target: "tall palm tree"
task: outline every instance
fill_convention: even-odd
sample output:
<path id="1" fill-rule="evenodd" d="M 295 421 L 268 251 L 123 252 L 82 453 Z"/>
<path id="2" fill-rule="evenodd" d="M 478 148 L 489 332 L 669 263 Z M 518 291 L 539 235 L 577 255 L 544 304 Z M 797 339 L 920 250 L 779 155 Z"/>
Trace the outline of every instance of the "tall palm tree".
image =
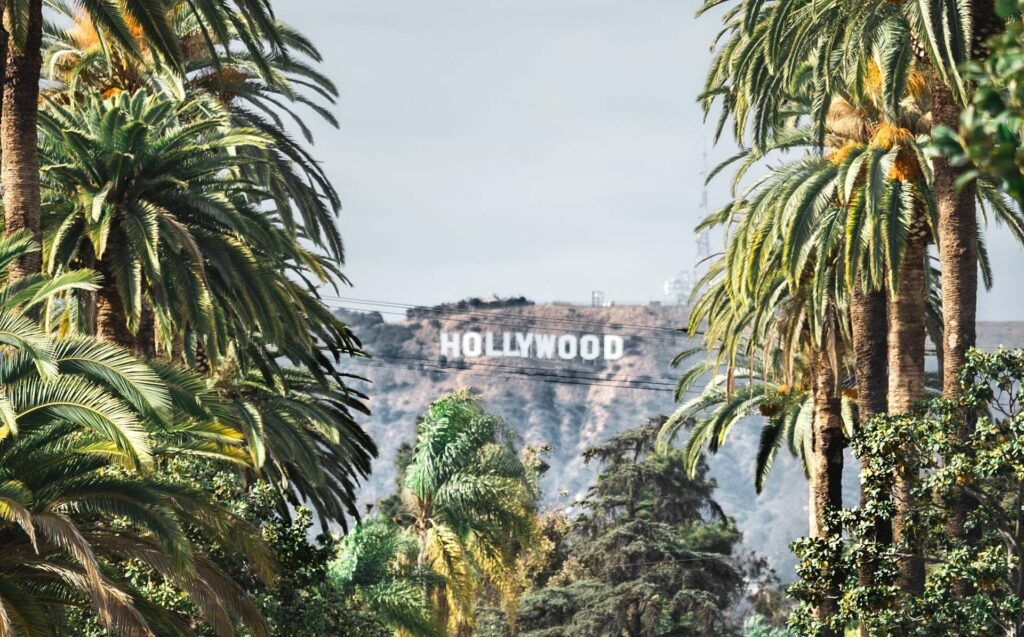
<path id="1" fill-rule="evenodd" d="M 430 599 L 424 594 L 424 589 L 441 584 L 442 580 L 437 574 L 417 564 L 418 545 L 416 539 L 390 521 L 377 517 L 362 521 L 341 540 L 336 559 L 331 563 L 330 574 L 333 582 L 343 593 L 377 621 L 390 629 L 415 637 L 442 637 L 444 630 L 437 622 Z"/>
<path id="2" fill-rule="evenodd" d="M 955 126 L 970 89 L 957 67 L 983 51 L 985 39 L 1003 27 L 990 0 L 931 0 L 897 3 L 880 0 L 853 2 L 846 0 L 741 0 L 728 11 L 726 28 L 706 84 L 705 108 L 719 101 L 724 106 L 719 131 L 733 118 L 735 135 L 741 140 L 750 123 L 755 144 L 761 146 L 787 127 L 792 114 L 788 106 L 795 100 L 811 104 L 815 113 L 811 120 L 822 135 L 835 87 L 843 86 L 856 91 L 864 85 L 865 70 L 876 59 L 888 116 L 896 118 L 912 68 L 918 66 L 929 86 L 931 123 Z M 943 293 L 944 336 L 942 344 L 944 391 L 952 396 L 958 390 L 956 382 L 966 350 L 974 344 L 978 259 L 977 208 L 971 187 L 956 188 L 961 170 L 940 158 L 934 162 L 934 195 L 937 213 L 936 233 L 944 278 Z M 794 98 L 793 86 L 809 78 L 815 89 L 810 97 Z M 723 4 L 722 0 L 708 0 L 703 10 Z"/>
<path id="3" fill-rule="evenodd" d="M 201 103 L 178 104 L 140 94 L 118 95 L 106 101 L 92 96 L 84 104 L 66 108 L 55 105 L 40 116 L 43 175 L 47 198 L 47 270 L 56 271 L 73 261 L 98 270 L 105 279 L 97 299 L 95 332 L 101 337 L 130 348 L 138 340 L 153 339 L 152 324 L 148 334 L 138 334 L 145 305 L 158 313 L 158 322 L 172 334 L 189 326 L 204 338 L 215 331 L 200 231 L 224 242 L 238 236 L 257 233 L 262 220 L 244 201 L 244 192 L 252 186 L 236 177 L 239 163 L 230 152 L 234 147 L 265 142 L 255 131 L 229 128 L 212 112 L 205 120 L 189 124 L 181 123 L 180 111 L 207 111 Z M 191 274 L 191 287 L 184 280 L 169 291 L 163 271 L 172 254 L 181 265 L 171 275 Z M 173 292 L 196 286 L 195 298 L 182 298 Z"/>
<path id="4" fill-rule="evenodd" d="M 163 634 L 191 634 L 189 628 L 164 611 L 140 601 L 115 573 L 120 563 L 137 559 L 190 596 L 220 635 L 233 635 L 236 619 L 258 634 L 267 634 L 265 624 L 239 586 L 191 546 L 185 529 L 200 529 L 226 546 L 249 557 L 263 577 L 272 577 L 270 560 L 254 529 L 209 500 L 207 496 L 154 476 L 149 470 L 163 453 L 200 453 L 230 459 L 241 438 L 221 427 L 176 426 L 176 409 L 180 401 L 170 393 L 164 380 L 145 364 L 111 345 L 80 337 L 52 337 L 24 315 L 30 311 L 63 314 L 69 292 L 97 286 L 94 274 L 75 270 L 51 279 L 35 273 L 0 286 L 0 340 L 5 354 L 0 365 L 0 539 L 0 635 L 50 635 L 62 607 L 91 606 L 105 626 L 126 635 L 150 635 L 158 626 Z M 35 248 L 26 232 L 0 240 L 0 272 Z"/>
<path id="5" fill-rule="evenodd" d="M 0 57 L 5 61 L 0 129 L 0 146 L 4 150 L 0 162 L 0 178 L 5 206 L 5 234 L 26 230 L 38 241 L 40 212 L 39 164 L 36 151 L 39 80 L 42 68 L 43 24 L 43 0 L 6 0 L 2 5 L 2 28 L 0 32 Z M 237 25 L 249 52 L 261 58 L 266 56 L 266 39 L 275 50 L 280 43 L 273 30 L 269 4 L 263 0 L 239 0 L 236 4 L 206 0 L 175 6 L 143 0 L 129 0 L 121 3 L 81 2 L 80 7 L 119 44 L 134 55 L 142 54 L 132 34 L 133 26 L 145 36 L 147 42 L 165 64 L 181 69 L 183 65 L 180 44 L 175 38 L 171 22 L 176 11 L 189 11 L 202 23 L 206 35 L 204 44 L 210 51 L 232 42 L 226 31 L 226 24 Z M 14 265 L 10 274 L 14 278 L 38 271 L 40 266 L 39 255 L 35 254 Z"/>
<path id="6" fill-rule="evenodd" d="M 364 397 L 345 386 L 346 377 L 335 370 L 330 354 L 355 353 L 359 345 L 348 329 L 320 303 L 313 285 L 300 282 L 338 280 L 330 262 L 304 249 L 264 205 L 264 193 L 241 172 L 252 159 L 234 152 L 237 148 L 263 145 L 267 139 L 255 130 L 234 128 L 219 103 L 203 96 L 180 104 L 161 94 L 139 93 L 89 98 L 65 107 L 54 103 L 41 114 L 43 173 L 46 196 L 46 269 L 54 273 L 81 266 L 97 268 L 106 278 L 96 300 L 95 333 L 102 338 L 142 351 L 157 349 L 166 357 L 193 363 L 200 352 L 210 355 L 215 367 L 214 391 L 206 396 L 207 409 L 246 434 L 253 468 L 280 489 L 283 503 L 309 501 L 325 523 L 355 516 L 356 486 L 368 473 L 375 446 L 355 421 L 354 412 L 365 412 Z M 284 356 L 308 371 L 299 372 L 282 365 Z M 81 304 L 88 309 L 93 299 L 84 297 Z M 148 309 L 156 325 L 144 321 Z"/>
<path id="7" fill-rule="evenodd" d="M 411 462 L 404 474 L 403 502 L 412 520 L 410 531 L 419 542 L 418 563 L 443 577 L 445 583 L 428 588 L 441 624 L 455 635 L 469 635 L 473 624 L 473 593 L 481 581 L 489 581 L 511 601 L 514 594 L 515 559 L 519 549 L 533 545 L 535 530 L 535 495 L 528 470 L 517 456 L 512 443 L 512 433 L 500 419 L 485 413 L 478 402 L 464 392 L 442 397 L 433 403 L 417 423 L 417 439 Z"/>
<path id="8" fill-rule="evenodd" d="M 708 430 L 717 430 L 718 442 L 724 439 L 729 427 L 756 407 L 770 417 L 762 432 L 762 445 L 758 457 L 758 482 L 762 481 L 779 442 L 789 439 L 791 448 L 801 453 L 810 472 L 812 535 L 831 539 L 836 530 L 824 524 L 828 511 L 841 508 L 843 449 L 858 420 L 847 396 L 854 396 L 850 374 L 853 368 L 843 355 L 850 337 L 843 310 L 844 297 L 836 294 L 834 267 L 818 272 L 818 264 L 802 264 L 801 271 L 815 271 L 825 282 L 817 285 L 805 274 L 792 289 L 785 285 L 783 258 L 767 259 L 757 284 L 743 292 L 751 296 L 739 299 L 723 294 L 720 306 L 706 316 L 699 299 L 694 318 L 709 321 L 705 333 L 717 330 L 715 312 L 735 312 L 740 320 L 722 332 L 730 337 L 737 326 L 742 328 L 741 341 L 749 356 L 762 351 L 779 357 L 774 368 L 749 370 L 730 368 L 722 380 L 712 380 L 708 390 L 719 384 L 718 391 L 706 392 L 683 409 L 702 408 L 701 400 L 724 394 L 724 404 L 706 417 L 699 416 L 690 443 L 692 457 L 708 440 Z M 824 219 L 809 220 L 816 229 L 811 238 L 816 260 L 829 257 L 827 236 L 841 207 L 824 208 Z M 826 595 L 816 613 L 824 621 L 836 611 L 836 594 Z M 811 201 L 818 194 L 805 188 L 780 199 Z M 760 255 L 785 253 L 785 249 L 759 246 Z M 824 287 L 824 298 L 812 298 L 818 285 Z M 820 336 L 815 337 L 813 323 L 820 323 Z M 771 386 L 785 384 L 785 393 Z M 685 413 L 676 415 L 673 419 L 686 418 Z M 822 319 L 812 318 L 820 311 Z M 752 254 L 737 250 L 736 254 Z"/>
<path id="9" fill-rule="evenodd" d="M 138 340 L 153 340 L 151 328 L 138 335 L 147 308 L 153 313 L 163 353 L 191 353 L 197 343 L 217 362 L 234 343 L 236 355 L 257 356 L 262 365 L 274 366 L 273 359 L 282 354 L 323 376 L 334 372 L 329 361 L 319 354 L 320 349 L 336 354 L 354 351 L 357 344 L 346 326 L 319 305 L 314 284 L 344 280 L 333 263 L 301 246 L 272 210 L 264 209 L 271 196 L 245 177 L 244 168 L 255 160 L 236 151 L 246 147 L 265 147 L 269 139 L 253 129 L 234 128 L 221 105 L 203 96 L 183 102 L 141 92 L 104 99 L 93 97 L 67 107 L 53 104 L 41 114 L 43 178 L 46 189 L 46 267 L 50 272 L 78 264 L 98 268 L 107 278 L 99 297 L 96 331 L 105 338 L 130 346 Z M 272 353 L 253 352 L 263 344 L 276 349 Z M 182 334 L 194 345 L 186 352 Z"/>
<path id="10" fill-rule="evenodd" d="M 737 237 L 732 237 L 725 254 L 711 267 L 700 288 L 701 292 L 691 312 L 691 328 L 704 327 L 705 345 L 717 351 L 717 359 L 727 366 L 727 392 L 733 391 L 736 362 L 751 359 L 759 351 L 779 354 L 782 378 L 772 380 L 792 386 L 797 379 L 796 361 L 807 361 L 806 371 L 801 375 L 806 381 L 812 415 L 810 431 L 810 487 L 811 535 L 826 540 L 833 538 L 837 530 L 831 522 L 832 514 L 842 508 L 842 474 L 846 441 L 841 394 L 841 378 L 844 372 L 844 314 L 837 305 L 842 302 L 829 293 L 835 282 L 825 282 L 818 291 L 811 276 L 803 276 L 793 286 L 785 275 L 784 254 L 781 243 L 773 241 L 763 247 L 762 257 L 773 255 L 768 261 L 772 266 L 756 281 L 748 281 L 728 266 Z M 824 595 L 816 612 L 823 622 L 834 614 L 838 603 L 838 581 L 829 595 Z M 809 262 L 806 269 L 813 273 L 817 264 Z M 762 366 L 762 372 L 776 371 L 770 366 Z"/>
<path id="11" fill-rule="evenodd" d="M 275 210 L 285 227 L 322 247 L 340 262 L 344 249 L 334 221 L 340 206 L 339 195 L 307 147 L 314 141 L 302 109 L 308 110 L 334 127 L 338 123 L 329 110 L 337 96 L 337 87 L 314 66 L 322 59 L 315 46 L 295 30 L 278 21 L 268 25 L 283 51 L 265 56 L 249 54 L 244 45 L 245 38 L 236 25 L 226 24 L 225 36 L 238 44 L 211 50 L 203 45 L 203 23 L 190 12 L 179 12 L 173 22 L 176 40 L 180 41 L 186 74 L 182 77 L 150 55 L 137 56 L 117 45 L 102 26 L 92 21 L 88 14 L 57 4 L 51 8 L 65 20 L 49 24 L 44 33 L 45 73 L 53 88 L 46 93 L 62 101 L 89 93 L 107 95 L 122 92 L 163 93 L 178 101 L 206 96 L 222 104 L 227 120 L 235 127 L 254 129 L 269 138 L 265 146 L 241 146 L 236 151 L 257 161 L 243 162 L 239 168 L 248 180 L 259 184 L 273 201 Z M 293 138 L 284 127 L 287 120 L 302 132 L 306 145 Z M 145 37 L 139 32 L 137 45 L 144 49 Z"/>

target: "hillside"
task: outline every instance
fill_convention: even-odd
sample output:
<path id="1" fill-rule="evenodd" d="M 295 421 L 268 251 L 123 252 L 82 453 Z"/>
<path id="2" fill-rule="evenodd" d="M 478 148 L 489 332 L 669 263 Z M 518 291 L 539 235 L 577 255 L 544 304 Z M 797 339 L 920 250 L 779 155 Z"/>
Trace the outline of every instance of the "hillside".
<path id="1" fill-rule="evenodd" d="M 345 363 L 345 369 L 372 381 L 359 387 L 370 395 L 373 414 L 366 424 L 381 450 L 372 478 L 362 491 L 363 502 L 371 503 L 391 492 L 395 482 L 394 456 L 401 443 L 413 440 L 415 419 L 434 398 L 446 392 L 465 388 L 478 392 L 492 411 L 503 416 L 522 436 L 525 444 L 550 446 L 550 469 L 543 484 L 548 504 L 569 504 L 585 489 L 593 474 L 580 458 L 584 449 L 609 435 L 673 410 L 672 388 L 678 375 L 669 364 L 677 352 L 695 345 L 675 328 L 686 324 L 683 308 L 651 306 L 584 307 L 563 305 L 532 305 L 520 301 L 500 307 L 456 305 L 410 311 L 404 320 L 386 322 L 380 313 L 342 312 L 373 359 Z M 783 452 L 761 497 L 753 494 L 753 463 L 760 424 L 753 420 L 737 431 L 721 453 L 708 459 L 712 474 L 718 485 L 717 499 L 743 532 L 746 546 L 769 558 L 785 579 L 791 579 L 793 562 L 787 548 L 789 541 L 807 531 L 806 482 L 796 462 Z M 569 334 L 576 336 L 577 350 L 570 361 L 559 358 L 557 348 L 551 358 L 537 358 L 535 343 L 525 359 L 517 350 L 517 332 L 522 345 L 528 332 L 536 337 Z M 982 346 L 1022 344 L 1020 324 L 980 325 Z M 622 336 L 622 357 L 605 360 L 603 351 L 593 360 L 582 359 L 583 334 L 597 335 L 592 341 L 604 346 L 603 336 Z M 468 333 L 479 333 L 485 349 L 487 333 L 491 333 L 491 353 L 510 355 L 461 359 L 452 347 Z M 848 498 L 857 492 L 851 483 Z"/>

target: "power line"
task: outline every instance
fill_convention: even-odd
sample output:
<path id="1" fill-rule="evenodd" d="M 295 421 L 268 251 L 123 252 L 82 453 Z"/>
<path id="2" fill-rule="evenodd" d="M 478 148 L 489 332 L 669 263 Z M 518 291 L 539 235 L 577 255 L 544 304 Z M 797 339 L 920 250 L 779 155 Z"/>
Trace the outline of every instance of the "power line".
<path id="1" fill-rule="evenodd" d="M 508 316 L 506 321 L 499 314 L 497 320 L 494 314 L 488 314 L 489 320 L 482 321 L 473 317 L 467 318 L 456 315 L 432 317 L 437 320 L 451 321 L 470 320 L 476 320 L 483 325 L 514 328 L 537 327 L 544 329 L 566 329 L 563 325 L 554 326 L 536 325 L 536 320 L 543 320 L 538 317 L 524 317 Z M 343 305 L 337 305 L 332 308 L 356 312 L 373 312 L 381 314 L 398 316 L 408 318 L 405 312 L 347 306 Z M 675 337 L 651 335 L 630 335 L 650 340 L 679 344 L 681 340 L 688 338 L 690 334 L 679 330 Z M 615 327 L 622 324 L 615 323 L 611 325 L 602 324 L 604 329 Z"/>
<path id="2" fill-rule="evenodd" d="M 670 392 L 675 390 L 666 387 L 631 384 L 631 381 L 609 381 L 605 382 L 594 379 L 576 379 L 551 375 L 521 373 L 512 371 L 484 371 L 468 369 L 455 369 L 429 366 L 425 363 L 418 366 L 395 361 L 368 359 L 354 359 L 350 361 L 362 366 L 379 367 L 399 367 L 413 371 L 432 372 L 440 372 L 448 375 L 461 374 L 476 376 L 498 377 L 508 379 L 515 377 L 526 381 L 593 387 L 605 387 L 621 389 L 630 389 L 665 392 Z"/>
<path id="3" fill-rule="evenodd" d="M 688 337 L 690 333 L 682 328 L 674 328 L 650 326 L 639 326 L 614 322 L 608 323 L 586 320 L 575 321 L 570 319 L 563 319 L 523 315 L 501 314 L 497 312 L 487 313 L 459 312 L 411 306 L 405 309 L 416 309 L 422 311 L 425 318 L 432 318 L 442 320 L 459 320 L 488 319 L 484 323 L 504 324 L 514 326 L 522 326 L 507 321 L 516 321 L 534 326 L 546 327 L 550 329 L 572 327 L 584 331 L 592 329 L 626 328 L 635 331 L 645 330 L 665 334 L 661 339 L 674 341 Z M 405 311 L 396 311 L 404 306 L 383 306 L 394 308 L 390 311 L 372 307 L 355 307 L 339 305 L 339 309 L 361 312 L 374 312 L 408 318 L 409 314 Z M 341 298 L 321 297 L 324 301 L 344 302 Z"/>
<path id="4" fill-rule="evenodd" d="M 442 314 L 462 316 L 474 316 L 492 318 L 496 316 L 501 317 L 500 309 L 492 312 L 475 310 L 462 310 L 451 307 L 433 307 L 395 302 L 325 295 L 320 298 L 365 305 L 417 310 L 426 314 Z M 542 322 L 575 325 L 590 325 L 596 327 L 607 328 L 609 324 L 601 321 L 582 319 L 572 319 L 553 317 L 540 317 L 524 316 L 518 317 L 506 315 L 507 318 L 519 318 L 536 322 Z M 683 328 L 667 327 L 663 325 L 638 324 L 613 322 L 616 327 L 663 332 L 678 336 L 684 336 L 689 333 Z"/>
<path id="5" fill-rule="evenodd" d="M 512 372 L 487 372 L 463 369 L 454 369 L 439 367 L 416 366 L 387 360 L 365 359 L 349 359 L 348 362 L 361 366 L 376 367 L 398 367 L 413 371 L 434 372 L 443 373 L 449 375 L 459 373 L 468 375 L 509 378 L 516 377 L 524 381 L 552 384 L 559 384 L 592 387 L 605 387 L 619 389 L 664 392 L 673 392 L 671 388 L 623 384 L 616 382 L 600 382 L 592 380 L 579 382 L 568 378 L 559 379 L 539 377 L 535 375 Z"/>
<path id="6" fill-rule="evenodd" d="M 438 359 L 433 359 L 425 357 L 389 355 L 371 355 L 371 360 L 390 360 L 409 361 L 425 363 L 446 369 L 459 370 L 478 368 L 486 368 L 507 369 L 520 373 L 539 376 L 551 376 L 568 379 L 639 383 L 675 388 L 678 383 L 655 379 L 646 380 L 642 378 L 628 377 L 618 377 L 582 370 L 563 370 L 574 375 L 559 374 L 559 369 L 550 367 L 542 367 L 483 362 L 468 362 L 464 360 L 446 363 Z M 582 377 L 578 375 L 587 375 L 593 378 Z"/>

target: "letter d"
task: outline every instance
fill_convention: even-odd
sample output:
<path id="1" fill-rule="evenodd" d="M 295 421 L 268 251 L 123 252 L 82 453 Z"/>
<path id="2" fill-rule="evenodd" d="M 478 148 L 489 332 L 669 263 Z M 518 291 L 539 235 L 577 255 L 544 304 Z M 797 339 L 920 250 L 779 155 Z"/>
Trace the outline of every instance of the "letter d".
<path id="1" fill-rule="evenodd" d="M 624 353 L 624 342 L 622 337 L 617 335 L 604 335 L 604 360 L 617 360 L 623 357 Z"/>

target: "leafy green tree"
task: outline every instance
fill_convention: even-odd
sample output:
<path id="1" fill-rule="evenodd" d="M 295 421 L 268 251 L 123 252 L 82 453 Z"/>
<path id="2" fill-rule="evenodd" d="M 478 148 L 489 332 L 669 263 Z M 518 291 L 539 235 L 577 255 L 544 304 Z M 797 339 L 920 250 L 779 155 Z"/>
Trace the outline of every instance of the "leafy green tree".
<path id="1" fill-rule="evenodd" d="M 792 591 L 803 603 L 790 624 L 799 635 L 817 635 L 862 621 L 872 635 L 1017 635 L 1024 626 L 1021 569 L 1024 539 L 1020 518 L 1024 497 L 1020 482 L 1024 475 L 1024 412 L 1021 408 L 1024 350 L 983 354 L 972 350 L 961 376 L 961 390 L 954 400 L 937 400 L 919 414 L 878 418 L 869 422 L 853 441 L 856 454 L 868 459 L 862 471 L 862 484 L 867 496 L 861 508 L 837 514 L 834 524 L 842 524 L 849 536 L 800 540 L 795 547 L 801 559 L 801 581 Z M 921 482 L 909 495 L 911 542 L 879 543 L 869 532 L 877 520 L 892 515 L 894 504 L 885 494 L 895 474 L 907 464 L 922 470 Z M 914 546 L 929 565 L 921 594 L 907 596 L 898 585 L 900 556 Z M 835 581 L 842 582 L 839 613 L 825 620 L 809 610 Z M 965 498 L 974 503 L 966 519 L 966 535 L 948 534 L 947 521 L 958 513 Z M 871 586 L 863 586 L 856 575 L 865 561 L 874 563 L 877 577 Z M 968 438 L 960 437 L 963 422 L 975 423 Z M 959 584 L 964 581 L 972 582 L 966 592 Z"/>
<path id="2" fill-rule="evenodd" d="M 742 594 L 743 578 L 733 552 L 740 535 L 712 498 L 713 485 L 706 480 L 703 466 L 692 480 L 686 472 L 681 451 L 654 453 L 654 444 L 662 422 L 656 419 L 647 425 L 618 435 L 585 453 L 587 461 L 600 463 L 599 475 L 580 506 L 580 515 L 571 522 L 565 558 L 544 585 L 523 596 L 516 626 L 523 637 L 585 636 L 724 635 L 731 629 L 725 612 Z"/>
<path id="3" fill-rule="evenodd" d="M 962 112 L 958 126 L 940 126 L 935 130 L 934 146 L 950 159 L 951 163 L 966 170 L 960 178 L 960 185 L 965 186 L 978 177 L 993 179 L 1020 204 L 1024 201 L 1024 162 L 1021 158 L 1022 115 L 1024 111 L 1023 74 L 1021 62 L 1024 57 L 1024 47 L 1021 43 L 1024 32 L 1020 19 L 1021 5 L 1013 0 L 996 2 L 996 9 L 1008 20 L 1006 30 L 989 41 L 989 54 L 987 58 L 969 63 L 964 70 L 964 76 L 975 85 L 971 102 Z"/>
<path id="4" fill-rule="evenodd" d="M 314 537 L 314 518 L 311 510 L 300 505 L 286 515 L 280 511 L 280 497 L 273 484 L 266 480 L 250 480 L 238 472 L 226 471 L 221 464 L 202 459 L 186 459 L 170 461 L 163 470 L 164 474 L 197 489 L 204 489 L 241 519 L 258 529 L 277 565 L 278 577 L 270 583 L 260 578 L 251 561 L 199 527 L 189 529 L 193 540 L 225 571 L 241 584 L 267 622 L 270 635 L 284 637 L 318 637 L 323 635 L 346 634 L 352 618 L 345 599 L 331 581 L 330 566 L 337 548 L 337 541 L 330 535 L 322 534 Z M 173 604 L 201 625 L 203 619 L 195 606 L 184 602 L 168 585 L 139 573 L 141 587 L 154 602 Z M 207 623 L 198 632 L 201 637 L 212 636 L 216 633 Z"/>
<path id="5" fill-rule="evenodd" d="M 753 616 L 744 623 L 742 634 L 743 637 L 790 637 L 790 633 L 783 629 L 779 629 L 771 627 L 761 616 Z"/>
<path id="6" fill-rule="evenodd" d="M 338 543 L 331 535 L 320 535 L 312 539 L 313 516 L 309 508 L 299 507 L 287 517 L 278 512 L 279 497 L 273 487 L 265 481 L 249 481 L 239 472 L 225 470 L 223 464 L 204 458 L 178 456 L 162 464 L 159 471 L 164 480 L 209 494 L 246 525 L 256 528 L 276 565 L 277 576 L 272 582 L 261 578 L 255 563 L 200 525 L 189 525 L 186 529 L 191 544 L 239 585 L 266 622 L 268 634 L 274 637 L 319 637 L 326 635 L 375 636 L 379 633 L 361 633 L 358 629 L 369 619 L 356 612 L 353 604 L 332 580 L 331 565 Z M 218 634 L 216 627 L 204 620 L 201 609 L 170 580 L 156 575 L 138 561 L 126 560 L 119 565 L 127 580 L 146 603 L 183 618 L 197 637 L 213 637 Z M 63 628 L 68 637 L 104 637 L 107 633 L 94 613 L 70 613 Z M 236 621 L 235 630 L 238 635 L 251 635 L 250 631 Z"/>

